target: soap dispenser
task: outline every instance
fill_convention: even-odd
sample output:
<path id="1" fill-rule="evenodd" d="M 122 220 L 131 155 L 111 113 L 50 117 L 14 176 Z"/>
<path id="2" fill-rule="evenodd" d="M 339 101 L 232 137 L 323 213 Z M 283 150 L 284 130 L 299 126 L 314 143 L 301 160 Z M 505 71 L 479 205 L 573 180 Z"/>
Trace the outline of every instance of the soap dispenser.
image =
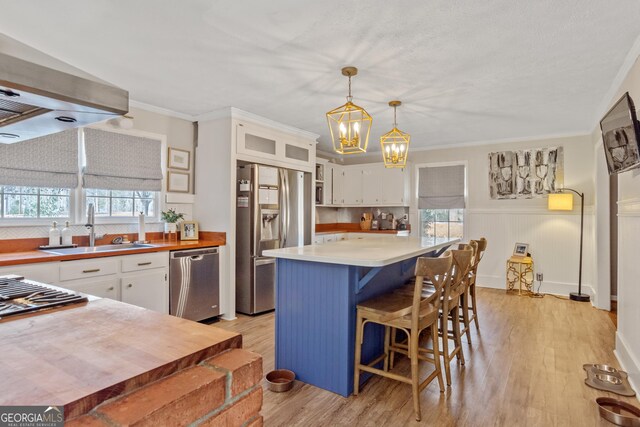
<path id="1" fill-rule="evenodd" d="M 60 244 L 61 235 L 60 231 L 57 227 L 57 222 L 54 221 L 52 224 L 52 228 L 49 231 L 49 246 L 59 246 Z"/>
<path id="2" fill-rule="evenodd" d="M 69 221 L 65 221 L 65 227 L 62 229 L 61 233 L 62 241 L 62 245 L 69 246 L 73 245 L 72 244 L 72 232 L 70 228 L 69 227 Z"/>

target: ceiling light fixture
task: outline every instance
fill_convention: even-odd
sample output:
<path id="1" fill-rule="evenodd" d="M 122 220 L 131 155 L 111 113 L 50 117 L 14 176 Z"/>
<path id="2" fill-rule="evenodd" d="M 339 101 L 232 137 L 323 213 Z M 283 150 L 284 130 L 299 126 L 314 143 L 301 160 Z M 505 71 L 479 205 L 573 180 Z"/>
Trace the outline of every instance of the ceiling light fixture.
<path id="1" fill-rule="evenodd" d="M 349 92 L 347 98 L 347 103 L 337 108 L 326 113 L 327 119 L 331 134 L 334 149 L 337 153 L 344 154 L 366 153 L 367 148 L 372 119 L 366 110 L 352 103 L 351 84 L 351 78 L 356 75 L 358 71 L 356 67 L 344 67 L 341 73 L 349 78 Z"/>
<path id="2" fill-rule="evenodd" d="M 394 111 L 394 126 L 392 130 L 380 137 L 380 141 L 383 155 L 384 164 L 386 168 L 392 168 L 396 167 L 401 168 L 405 168 L 408 155 L 408 151 L 410 140 L 410 135 L 397 129 L 396 113 L 397 107 L 401 105 L 401 101 L 395 100 L 389 102 L 389 106 L 393 107 Z"/>

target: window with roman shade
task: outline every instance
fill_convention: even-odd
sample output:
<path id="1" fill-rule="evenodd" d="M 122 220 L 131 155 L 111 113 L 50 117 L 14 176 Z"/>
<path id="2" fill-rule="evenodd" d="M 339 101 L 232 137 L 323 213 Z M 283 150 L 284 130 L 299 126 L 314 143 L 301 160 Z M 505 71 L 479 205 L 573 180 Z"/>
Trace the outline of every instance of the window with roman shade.
<path id="1" fill-rule="evenodd" d="M 419 169 L 418 198 L 418 209 L 465 209 L 465 165 L 451 165 L 453 166 L 424 167 Z"/>
<path id="2" fill-rule="evenodd" d="M 78 129 L 71 129 L 65 131 L 12 144 L 0 144 L 0 185 L 7 186 L 59 188 L 75 188 L 78 184 Z"/>
<path id="3" fill-rule="evenodd" d="M 161 191 L 162 187 L 161 150 L 161 141 L 154 139 L 117 133 L 94 129 L 84 129 L 85 165 L 83 169 L 83 188 L 91 189 L 141 191 Z"/>

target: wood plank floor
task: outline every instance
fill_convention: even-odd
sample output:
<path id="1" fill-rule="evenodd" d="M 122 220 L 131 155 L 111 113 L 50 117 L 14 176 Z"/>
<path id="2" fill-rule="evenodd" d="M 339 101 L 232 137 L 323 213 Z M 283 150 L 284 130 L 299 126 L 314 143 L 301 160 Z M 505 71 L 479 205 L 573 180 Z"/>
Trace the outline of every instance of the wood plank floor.
<path id="1" fill-rule="evenodd" d="M 594 390 L 584 384 L 585 374 L 581 366 L 586 363 L 605 363 L 619 367 L 613 353 L 615 329 L 606 312 L 595 309 L 589 303 L 579 303 L 548 296 L 539 299 L 506 295 L 504 291 L 480 288 L 478 294 L 479 304 L 480 333 L 472 326 L 472 345 L 464 344 L 466 365 L 452 367 L 453 385 L 442 395 L 435 380 L 421 393 L 422 423 L 417 423 L 413 416 L 410 385 L 375 376 L 364 385 L 360 395 L 347 398 L 298 382 L 290 392 L 278 394 L 265 390 L 262 414 L 267 426 L 399 426 L 422 425 L 457 426 L 611 426 L 599 418 L 595 398 L 601 396 L 620 398 L 640 407 L 637 400 Z M 242 316 L 237 320 L 217 322 L 215 326 L 242 333 L 245 348 L 264 355 L 264 373 L 274 369 L 274 313 L 254 317 Z M 409 375 L 409 362 L 403 358 L 395 368 L 396 372 Z M 425 365 L 421 372 L 426 376 L 432 367 Z"/>

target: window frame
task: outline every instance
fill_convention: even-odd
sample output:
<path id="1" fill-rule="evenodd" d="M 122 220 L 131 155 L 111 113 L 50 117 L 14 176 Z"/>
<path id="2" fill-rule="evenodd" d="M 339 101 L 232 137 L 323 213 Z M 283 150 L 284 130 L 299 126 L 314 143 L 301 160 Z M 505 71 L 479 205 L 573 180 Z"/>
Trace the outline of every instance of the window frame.
<path id="1" fill-rule="evenodd" d="M 95 129 L 132 136 L 143 137 L 161 141 L 161 164 L 162 176 L 161 190 L 157 192 L 154 201 L 157 208 L 154 216 L 147 217 L 145 222 L 150 224 L 157 223 L 161 223 L 160 214 L 163 208 L 162 203 L 166 193 L 167 157 L 167 140 L 166 135 L 159 134 L 143 131 L 136 129 L 115 129 L 105 124 L 91 125 L 87 128 Z M 138 216 L 126 217 L 112 216 L 106 217 L 95 215 L 95 224 L 138 224 Z M 80 184 L 78 190 L 78 194 L 80 202 L 76 213 L 79 224 L 86 220 L 86 214 L 88 207 L 86 189 Z M 80 173 L 82 173 L 82 167 L 84 163 L 84 133 L 81 133 L 79 140 L 79 151 Z"/>
<path id="2" fill-rule="evenodd" d="M 463 235 L 462 240 L 466 240 L 468 235 L 468 218 L 469 214 L 468 197 L 469 180 L 468 165 L 468 160 L 461 160 L 457 161 L 423 163 L 414 164 L 414 192 L 413 199 L 415 203 L 417 222 L 417 228 L 422 236 L 420 208 L 418 207 L 419 193 L 419 168 L 430 167 L 464 166 L 464 193 L 465 207 L 463 210 Z"/>
<path id="3" fill-rule="evenodd" d="M 78 185 L 70 190 L 70 212 L 69 217 L 53 218 L 0 218 L 0 226 L 7 227 L 50 226 L 53 220 L 60 224 L 69 221 L 71 225 L 85 225 L 87 217 L 87 206 L 86 191 L 82 186 L 82 166 L 84 162 L 84 137 L 83 128 L 78 128 L 78 142 L 79 146 L 78 155 L 79 170 L 78 175 Z M 110 132 L 142 137 L 158 140 L 161 142 L 161 167 L 162 173 L 161 190 L 157 192 L 154 201 L 157 207 L 155 216 L 147 217 L 147 223 L 161 223 L 160 212 L 165 208 L 163 202 L 166 196 L 167 154 L 167 139 L 166 135 L 149 132 L 136 129 L 117 129 L 105 124 L 98 124 L 87 127 Z M 127 217 L 101 217 L 95 216 L 95 224 L 135 224 L 139 221 L 137 216 Z"/>

